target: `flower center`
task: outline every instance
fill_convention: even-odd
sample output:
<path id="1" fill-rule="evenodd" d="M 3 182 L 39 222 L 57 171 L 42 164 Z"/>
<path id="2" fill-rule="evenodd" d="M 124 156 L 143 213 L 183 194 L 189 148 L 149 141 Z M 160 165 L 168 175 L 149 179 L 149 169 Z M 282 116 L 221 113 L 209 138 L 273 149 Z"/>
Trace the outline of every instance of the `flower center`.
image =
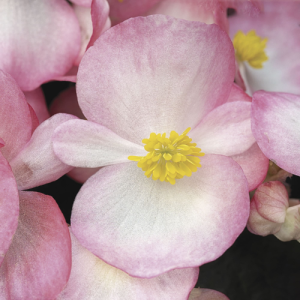
<path id="1" fill-rule="evenodd" d="M 263 62 L 267 61 L 268 57 L 265 52 L 266 43 L 268 39 L 266 38 L 262 39 L 260 36 L 256 35 L 255 30 L 250 30 L 246 35 L 242 31 L 238 31 L 234 37 L 233 41 L 233 45 L 236 53 L 236 57 L 239 62 L 246 61 L 254 68 L 263 68 Z"/>
<path id="2" fill-rule="evenodd" d="M 166 133 L 160 134 L 151 133 L 149 139 L 144 139 L 141 141 L 145 144 L 144 149 L 149 152 L 146 156 L 129 156 L 128 159 L 134 161 L 138 161 L 138 167 L 142 168 L 148 178 L 152 177 L 153 180 L 167 181 L 174 185 L 176 181 L 174 179 L 179 179 L 185 176 L 191 176 L 192 172 L 196 172 L 198 167 L 201 167 L 199 156 L 204 156 L 200 148 L 196 147 L 196 143 L 191 143 L 192 139 L 187 136 L 187 134 L 191 128 L 187 128 L 181 135 L 174 131 L 171 132 L 169 138 L 166 137 Z"/>

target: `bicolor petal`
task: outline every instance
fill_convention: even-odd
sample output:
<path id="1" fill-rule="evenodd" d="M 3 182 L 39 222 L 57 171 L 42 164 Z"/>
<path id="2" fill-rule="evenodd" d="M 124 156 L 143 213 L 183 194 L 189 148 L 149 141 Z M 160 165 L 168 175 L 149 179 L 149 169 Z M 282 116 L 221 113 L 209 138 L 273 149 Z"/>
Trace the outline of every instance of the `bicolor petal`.
<path id="1" fill-rule="evenodd" d="M 92 168 L 125 162 L 129 162 L 128 156 L 132 155 L 137 156 L 143 156 L 146 152 L 142 146 L 128 141 L 122 138 L 107 128 L 96 123 L 83 120 L 72 120 L 65 123 L 56 130 L 53 137 L 53 147 L 56 155 L 66 164 L 77 167 L 87 167 Z"/>
<path id="2" fill-rule="evenodd" d="M 53 198 L 36 192 L 20 192 L 20 214 L 18 226 L 11 245 L 6 254 L 0 269 L 0 299 L 12 300 L 53 299 L 63 288 L 66 284 L 71 270 L 71 243 L 68 228 L 63 216 L 58 206 Z"/>
<path id="3" fill-rule="evenodd" d="M 146 177 L 134 162 L 105 167 L 88 179 L 76 197 L 71 218 L 72 230 L 83 246 L 108 263 L 134 276 L 150 278 L 176 268 L 199 266 L 217 258 L 231 245 L 244 228 L 248 218 L 249 210 L 249 199 L 247 182 L 241 169 L 231 158 L 217 155 L 207 155 L 202 158 L 202 167 L 189 178 L 185 176 L 173 185 L 166 182 L 155 181 Z"/>
<path id="4" fill-rule="evenodd" d="M 216 25 L 208 25 L 197 22 L 190 22 L 159 15 L 154 16 L 133 18 L 114 27 L 102 34 L 93 47 L 88 50 L 81 63 L 78 74 L 77 91 L 79 104 L 85 116 L 88 120 L 100 123 L 124 138 L 132 142 L 139 143 L 152 132 L 169 132 L 173 129 L 177 132 L 182 132 L 188 127 L 194 128 L 204 115 L 217 106 L 225 103 L 230 92 L 235 72 L 233 46 L 225 32 Z"/>
<path id="5" fill-rule="evenodd" d="M 38 126 L 38 127 L 34 132 L 31 139 L 23 149 L 11 162 L 11 166 L 13 170 L 19 189 L 29 189 L 56 180 L 63 175 L 70 171 L 73 168 L 65 164 L 54 154 L 51 138 L 56 128 L 63 123 L 69 120 L 76 118 L 75 116 L 64 114 L 58 114 L 53 116 Z"/>

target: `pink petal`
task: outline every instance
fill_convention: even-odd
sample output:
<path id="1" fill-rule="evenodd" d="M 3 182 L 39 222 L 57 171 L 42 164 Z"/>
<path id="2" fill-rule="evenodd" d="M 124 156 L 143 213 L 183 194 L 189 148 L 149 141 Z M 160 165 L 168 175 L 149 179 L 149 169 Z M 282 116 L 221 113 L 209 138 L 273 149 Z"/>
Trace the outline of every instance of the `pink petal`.
<path id="1" fill-rule="evenodd" d="M 54 153 L 52 146 L 52 142 L 51 138 L 55 129 L 64 122 L 76 118 L 75 116 L 64 114 L 57 114 L 44 122 L 35 130 L 31 138 L 31 139 L 21 152 L 11 161 L 11 166 L 13 170 L 19 189 L 27 189 L 51 182 L 57 179 L 71 170 L 73 168 L 66 165 L 59 160 Z"/>
<path id="2" fill-rule="evenodd" d="M 245 93 L 242 88 L 235 84 L 233 84 L 232 87 L 230 94 L 227 100 L 227 102 L 240 101 L 252 102 L 252 98 Z"/>
<path id="3" fill-rule="evenodd" d="M 113 24 L 116 24 L 121 22 L 132 17 L 134 17 L 143 15 L 147 11 L 156 3 L 160 1 L 161 0 L 126 0 L 125 2 L 118 0 L 108 0 L 108 1 L 110 8 L 110 16 Z"/>
<path id="4" fill-rule="evenodd" d="M 5 144 L 1 151 L 5 158 L 9 161 L 17 155 L 30 138 L 32 130 L 32 121 L 30 112 L 24 95 L 12 77 L 8 74 L 0 70 L 0 118 L 1 122 L 0 129 L 0 137 L 4 140 Z"/>
<path id="5" fill-rule="evenodd" d="M 223 294 L 219 292 L 214 290 L 198 288 L 194 288 L 192 291 L 188 300 L 228 300 L 230 299 Z"/>
<path id="6" fill-rule="evenodd" d="M 67 175 L 71 178 L 77 182 L 82 183 L 83 183 L 93 175 L 97 172 L 98 172 L 100 168 L 73 168 Z"/>
<path id="7" fill-rule="evenodd" d="M 251 191 L 258 187 L 264 180 L 267 174 L 269 165 L 269 160 L 262 152 L 255 142 L 249 149 L 242 153 L 237 155 L 231 156 L 241 167 L 248 181 L 249 191 Z"/>
<path id="8" fill-rule="evenodd" d="M 189 178 L 185 177 L 177 181 L 174 186 L 166 182 L 155 181 L 146 177 L 141 169 L 137 167 L 135 162 L 104 167 L 86 182 L 78 194 L 73 207 L 71 222 L 73 231 L 83 246 L 108 263 L 124 271 L 133 276 L 150 278 L 175 268 L 198 266 L 213 260 L 223 254 L 226 249 L 230 247 L 245 226 L 249 212 L 249 199 L 247 182 L 241 169 L 233 160 L 225 156 L 207 155 L 202 158 L 202 167 Z"/>
<path id="9" fill-rule="evenodd" d="M 57 128 L 53 137 L 53 149 L 60 160 L 69 165 L 77 167 L 83 167 L 94 168 L 118 163 L 129 162 L 128 156 L 145 156 L 147 153 L 142 146 L 130 142 L 120 137 L 105 127 L 93 122 L 91 122 L 84 120 L 72 120 Z"/>
<path id="10" fill-rule="evenodd" d="M 159 15 L 131 19 L 110 29 L 101 36 L 90 50 L 84 56 L 78 73 L 77 92 L 79 104 L 87 119 L 104 125 L 122 137 L 136 143 L 140 143 L 142 139 L 147 138 L 151 132 L 169 132 L 173 130 L 181 133 L 188 127 L 194 127 L 204 115 L 227 100 L 232 85 L 234 74 L 234 55 L 232 45 L 227 36 L 218 26 L 180 20 Z"/>
<path id="11" fill-rule="evenodd" d="M 232 38 L 239 29 L 246 33 L 252 29 L 256 30 L 256 33 L 263 38 L 268 38 L 266 53 L 269 58 L 263 65 L 263 69 L 255 69 L 244 63 L 246 70 L 246 76 L 252 93 L 258 90 L 274 91 L 300 94 L 300 58 L 299 54 L 300 50 L 299 25 L 300 13 L 300 3 L 297 1 L 264 1 L 264 12 L 257 16 L 238 15 L 229 18 L 230 26 L 230 34 Z"/>
<path id="12" fill-rule="evenodd" d="M 29 107 L 32 123 L 32 133 L 34 132 L 37 127 L 38 127 L 40 123 L 37 116 L 35 112 L 29 103 L 28 104 L 28 109 Z"/>
<path id="13" fill-rule="evenodd" d="M 300 130 L 299 111 L 300 113 L 300 97 L 295 95 L 282 93 L 271 93 L 260 91 L 253 94 L 252 111 L 252 130 L 259 146 L 266 156 L 280 167 L 285 170 L 293 174 L 300 175 L 300 158 L 299 154 L 300 142 L 299 136 Z"/>
<path id="14" fill-rule="evenodd" d="M 75 87 L 69 87 L 71 88 L 65 90 L 59 94 L 57 98 L 55 98 L 51 104 L 50 111 L 52 116 L 53 115 L 59 113 L 66 113 L 74 115 L 81 119 L 85 118 L 78 104 L 77 96 Z"/>
<path id="15" fill-rule="evenodd" d="M 38 118 L 39 122 L 40 123 L 41 123 L 50 117 L 46 102 L 42 89 L 40 87 L 30 92 L 25 92 L 24 94 L 28 103 L 29 103 L 34 110 Z"/>
<path id="16" fill-rule="evenodd" d="M 90 7 L 92 2 L 92 0 L 70 0 L 71 2 L 79 6 L 88 7 Z"/>
<path id="17" fill-rule="evenodd" d="M 50 1 L 44 0 L 36 1 L 33 6 L 31 2 L 20 0 L 15 0 L 11 1 L 4 1 L 1 5 L 1 12 L 0 16 L 2 32 L 0 39 L 0 51 L 1 55 L 0 64 L 0 68 L 11 74 L 13 78 L 17 81 L 22 90 L 27 91 L 35 89 L 43 83 L 56 77 L 64 75 L 71 67 L 78 54 L 80 45 L 80 35 L 78 22 L 72 8 L 66 1 L 54 0 Z"/>
<path id="18" fill-rule="evenodd" d="M 244 152 L 252 146 L 255 142 L 255 140 L 251 130 L 251 120 L 250 116 L 251 110 L 251 103 L 244 101 L 233 101 L 235 102 L 230 102 L 218 107 L 205 116 L 197 126 L 189 133 L 189 137 L 193 139 L 193 142 L 197 143 L 197 146 L 201 148 L 204 153 L 210 153 L 226 155 L 228 156 L 240 154 Z"/>
<path id="19" fill-rule="evenodd" d="M 10 300 L 53 299 L 63 288 L 66 284 L 71 270 L 71 243 L 68 228 L 63 216 L 53 198 L 36 192 L 20 192 L 20 214 L 18 228 L 14 236 L 11 246 L 6 254 L 0 269 L 0 298 Z"/>
<path id="20" fill-rule="evenodd" d="M 59 81 L 68 81 L 76 83 L 77 79 L 78 66 L 74 66 L 74 64 L 65 75 L 56 77 L 52 79 Z"/>
<path id="21" fill-rule="evenodd" d="M 72 267 L 70 279 L 65 289 L 56 299 L 59 300 L 96 300 L 100 299 L 111 300 L 121 300 L 125 299 L 136 300 L 156 299 L 173 300 L 179 300 L 186 299 L 188 294 L 197 281 L 199 270 L 198 268 L 180 269 L 171 271 L 154 278 L 148 279 L 144 279 L 131 277 L 127 274 L 105 263 L 82 246 L 71 232 L 72 242 Z"/>
<path id="22" fill-rule="evenodd" d="M 0 218 L 1 222 L 0 233 L 0 266 L 5 254 L 8 249 L 11 242 L 14 234 L 17 228 L 19 211 L 19 199 L 17 187 L 13 174 L 9 165 L 0 152 Z"/>

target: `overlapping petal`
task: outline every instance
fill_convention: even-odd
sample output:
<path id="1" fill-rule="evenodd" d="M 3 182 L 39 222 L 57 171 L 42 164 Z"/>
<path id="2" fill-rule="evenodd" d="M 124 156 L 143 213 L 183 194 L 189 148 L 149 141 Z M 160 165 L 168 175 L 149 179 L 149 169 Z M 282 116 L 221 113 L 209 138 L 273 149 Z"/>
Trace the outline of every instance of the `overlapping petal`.
<path id="1" fill-rule="evenodd" d="M 12 77 L 8 74 L 0 70 L 0 99 L 1 103 L 0 110 L 0 118 L 1 122 L 0 129 L 0 137 L 4 140 L 5 144 L 1 151 L 5 158 L 9 161 L 16 156 L 16 155 L 30 139 L 32 130 L 32 121 L 29 107 L 24 95 Z"/>
<path id="2" fill-rule="evenodd" d="M 217 25 L 208 25 L 197 22 L 190 22 L 170 18 L 166 16 L 156 15 L 145 18 L 136 18 L 128 20 L 104 33 L 86 53 L 79 67 L 77 89 L 79 105 L 87 119 L 102 124 L 124 138 L 138 143 L 152 132 L 169 132 L 173 130 L 181 133 L 188 127 L 195 127 L 204 115 L 217 106 L 225 103 L 229 95 L 235 71 L 234 62 L 234 54 L 232 45 L 226 34 Z"/>
<path id="3" fill-rule="evenodd" d="M 13 174 L 9 165 L 0 152 L 0 218 L 1 222 L 0 233 L 0 265 L 9 246 L 11 242 L 16 229 L 17 229 L 19 210 L 19 199 L 17 187 Z"/>
<path id="4" fill-rule="evenodd" d="M 71 218 L 72 230 L 83 246 L 105 261 L 121 269 L 134 276 L 151 277 L 158 275 L 174 268 L 198 266 L 219 257 L 234 241 L 244 228 L 249 212 L 249 204 L 248 187 L 241 169 L 233 160 L 224 156 L 207 155 L 202 158 L 202 167 L 189 178 L 185 177 L 181 179 L 173 186 L 166 182 L 155 181 L 147 178 L 139 168 L 133 162 L 111 166 L 103 168 L 88 180 L 82 188 L 75 201 Z"/>
<path id="5" fill-rule="evenodd" d="M 283 169 L 293 174 L 300 175 L 300 158 L 299 154 L 300 144 L 300 122 L 299 118 L 300 106 L 300 97 L 295 95 L 283 93 L 271 93 L 260 91 L 253 94 L 252 111 L 252 130 L 259 146 L 265 155 Z"/>
<path id="6" fill-rule="evenodd" d="M 0 298 L 8 300 L 32 300 L 53 299 L 63 288 L 66 284 L 71 270 L 71 243 L 67 225 L 62 214 L 53 198 L 36 192 L 20 192 L 20 214 L 18 226 L 11 245 L 6 255 L 0 268 Z"/>
<path id="7" fill-rule="evenodd" d="M 64 114 L 58 114 L 53 116 L 41 124 L 34 132 L 30 140 L 20 153 L 10 162 L 18 185 L 18 189 L 27 189 L 51 182 L 57 179 L 72 169 L 72 167 L 68 166 L 61 162 L 54 153 L 51 138 L 56 128 L 63 123 L 69 120 L 77 118 L 75 116 Z"/>
<path id="8" fill-rule="evenodd" d="M 199 271 L 199 268 L 193 268 L 174 270 L 151 279 L 144 279 L 131 277 L 127 274 L 105 263 L 82 246 L 71 232 L 72 244 L 72 267 L 70 279 L 65 289 L 56 299 L 61 300 L 124 300 L 122 299 L 139 300 L 161 299 L 170 300 L 179 300 L 186 299 L 189 292 L 196 283 Z"/>
<path id="9" fill-rule="evenodd" d="M 80 34 L 79 25 L 73 10 L 69 4 L 65 1 L 55 0 L 50 1 L 46 0 L 35 0 L 31 1 L 15 0 L 10 1 L 2 1 L 0 13 L 1 26 L 0 49 L 0 68 L 11 74 L 23 91 L 27 91 L 35 89 L 43 83 L 57 77 L 65 74 L 72 66 L 73 62 L 78 54 L 80 46 Z"/>

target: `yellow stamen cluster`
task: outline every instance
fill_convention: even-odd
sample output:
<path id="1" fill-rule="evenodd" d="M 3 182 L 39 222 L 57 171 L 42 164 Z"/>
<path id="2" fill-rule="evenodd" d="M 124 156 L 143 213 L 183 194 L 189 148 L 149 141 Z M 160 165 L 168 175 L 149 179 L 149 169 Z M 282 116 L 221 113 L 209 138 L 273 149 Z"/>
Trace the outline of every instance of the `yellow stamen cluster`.
<path id="1" fill-rule="evenodd" d="M 151 133 L 149 139 L 145 139 L 141 142 L 145 143 L 144 149 L 149 152 L 145 157 L 136 156 L 129 156 L 128 159 L 134 161 L 138 161 L 138 167 L 142 168 L 148 178 L 152 177 L 153 180 L 167 181 L 174 185 L 175 183 L 175 179 L 179 179 L 185 176 L 191 176 L 192 172 L 196 172 L 198 167 L 201 167 L 199 156 L 204 156 L 204 153 L 200 152 L 202 150 L 196 147 L 196 143 L 191 143 L 192 139 L 187 136 L 187 134 L 191 128 L 189 128 L 180 135 L 174 131 L 171 132 L 169 138 L 166 137 L 166 133 L 160 134 Z"/>
<path id="2" fill-rule="evenodd" d="M 260 36 L 256 35 L 255 30 L 252 30 L 245 34 L 241 31 L 237 32 L 233 40 L 233 45 L 235 49 L 236 55 L 237 60 L 241 62 L 246 61 L 254 68 L 263 68 L 263 62 L 267 61 L 268 57 L 265 52 L 266 42 L 267 44 L 267 38 L 262 39 Z"/>

